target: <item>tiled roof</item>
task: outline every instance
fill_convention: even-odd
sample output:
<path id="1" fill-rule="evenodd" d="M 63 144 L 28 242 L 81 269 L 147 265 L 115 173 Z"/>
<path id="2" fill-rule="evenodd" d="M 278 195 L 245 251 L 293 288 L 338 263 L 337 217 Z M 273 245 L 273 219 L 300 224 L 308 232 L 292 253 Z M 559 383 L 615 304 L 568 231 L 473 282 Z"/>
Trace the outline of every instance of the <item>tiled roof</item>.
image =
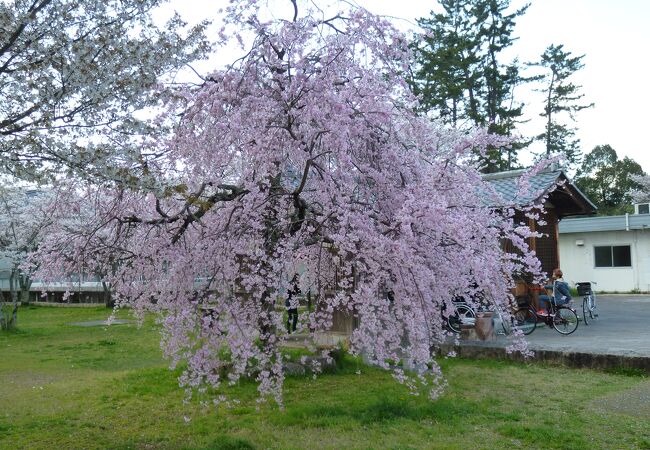
<path id="1" fill-rule="evenodd" d="M 494 206 L 508 206 L 527 205 L 532 203 L 554 188 L 559 179 L 566 179 L 561 170 L 557 170 L 541 172 L 529 178 L 529 186 L 522 190 L 520 184 L 520 180 L 522 176 L 526 171 L 523 169 L 484 175 L 483 179 L 491 185 L 499 198 L 493 199 L 490 203 Z"/>

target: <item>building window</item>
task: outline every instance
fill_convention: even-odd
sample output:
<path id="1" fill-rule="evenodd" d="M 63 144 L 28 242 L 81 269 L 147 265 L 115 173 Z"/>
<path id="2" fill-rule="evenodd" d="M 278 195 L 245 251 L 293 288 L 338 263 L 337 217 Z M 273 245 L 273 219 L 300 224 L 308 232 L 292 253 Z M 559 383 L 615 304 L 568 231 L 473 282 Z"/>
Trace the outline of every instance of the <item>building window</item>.
<path id="1" fill-rule="evenodd" d="M 623 246 L 598 246 L 594 247 L 595 253 L 595 267 L 631 267 L 631 248 L 628 244 Z"/>
<path id="2" fill-rule="evenodd" d="M 637 214 L 650 214 L 650 204 L 646 203 L 644 204 L 638 204 L 637 207 Z"/>

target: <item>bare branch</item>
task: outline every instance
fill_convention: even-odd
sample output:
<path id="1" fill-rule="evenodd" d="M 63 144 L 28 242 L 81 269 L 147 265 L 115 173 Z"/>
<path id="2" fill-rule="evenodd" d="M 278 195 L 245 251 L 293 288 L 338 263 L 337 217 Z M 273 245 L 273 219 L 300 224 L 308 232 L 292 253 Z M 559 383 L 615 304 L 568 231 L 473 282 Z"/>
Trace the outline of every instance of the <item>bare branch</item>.
<path id="1" fill-rule="evenodd" d="M 298 11 L 297 1 L 295 0 L 291 0 L 292 6 L 293 4 L 294 11 L 293 22 L 295 22 L 297 21 Z"/>

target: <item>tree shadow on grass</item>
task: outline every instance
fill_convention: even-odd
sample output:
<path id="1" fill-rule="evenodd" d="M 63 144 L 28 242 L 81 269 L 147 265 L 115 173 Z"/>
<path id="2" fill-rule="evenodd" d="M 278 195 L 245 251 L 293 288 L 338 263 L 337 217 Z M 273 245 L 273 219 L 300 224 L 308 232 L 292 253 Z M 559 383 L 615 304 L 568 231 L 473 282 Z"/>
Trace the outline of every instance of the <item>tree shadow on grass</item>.
<path id="1" fill-rule="evenodd" d="M 370 425 L 402 420 L 416 421 L 429 420 L 446 423 L 459 423 L 477 409 L 478 404 L 466 400 L 450 399 L 443 398 L 433 401 L 426 400 L 416 403 L 413 398 L 399 399 L 384 397 L 377 400 L 355 405 L 339 404 L 324 405 L 320 404 L 296 405 L 288 406 L 285 413 L 273 416 L 271 420 L 278 425 L 287 426 L 320 427 L 342 423 L 355 422 L 362 425 Z"/>
<path id="2" fill-rule="evenodd" d="M 198 449 L 211 450 L 254 450 L 257 448 L 253 444 L 246 440 L 241 438 L 228 436 L 229 435 L 220 435 L 205 446 L 201 444 L 197 447 L 196 445 L 182 446 L 176 446 L 171 442 L 164 440 L 157 441 L 141 440 L 128 442 L 113 448 L 119 449 L 150 448 L 177 448 L 183 450 L 194 450 Z"/>
<path id="3" fill-rule="evenodd" d="M 206 447 L 207 450 L 254 450 L 256 447 L 248 441 L 244 439 L 229 437 L 231 436 L 222 435 L 215 440 Z"/>

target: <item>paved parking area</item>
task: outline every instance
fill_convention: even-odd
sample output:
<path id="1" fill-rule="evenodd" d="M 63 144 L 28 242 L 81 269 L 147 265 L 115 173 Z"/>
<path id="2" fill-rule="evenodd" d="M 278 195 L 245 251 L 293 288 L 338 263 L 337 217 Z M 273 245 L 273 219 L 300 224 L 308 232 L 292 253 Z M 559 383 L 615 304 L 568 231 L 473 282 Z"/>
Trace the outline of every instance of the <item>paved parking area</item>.
<path id="1" fill-rule="evenodd" d="M 578 328 L 573 334 L 565 336 L 543 324 L 539 324 L 535 331 L 527 337 L 532 350 L 549 350 L 638 357 L 650 357 L 650 295 L 599 295 L 597 300 L 600 313 L 598 319 L 586 325 L 581 320 Z M 581 317 L 581 299 L 574 299 L 574 306 Z M 505 342 L 505 338 L 501 337 L 497 340 Z"/>
<path id="2" fill-rule="evenodd" d="M 576 331 L 569 335 L 562 335 L 544 324 L 539 324 L 535 331 L 526 337 L 535 360 L 559 363 L 576 367 L 586 367 L 606 369 L 625 368 L 644 370 L 650 375 L 650 295 L 598 295 L 599 318 L 588 326 L 581 321 Z M 500 335 L 494 340 L 488 341 L 475 341 L 469 340 L 443 346 L 441 350 L 445 353 L 453 350 L 458 355 L 471 358 L 502 357 L 518 360 L 527 360 L 520 353 L 506 353 L 505 349 L 513 338 Z M 581 299 L 577 299 L 573 302 L 577 305 L 581 316 Z"/>

